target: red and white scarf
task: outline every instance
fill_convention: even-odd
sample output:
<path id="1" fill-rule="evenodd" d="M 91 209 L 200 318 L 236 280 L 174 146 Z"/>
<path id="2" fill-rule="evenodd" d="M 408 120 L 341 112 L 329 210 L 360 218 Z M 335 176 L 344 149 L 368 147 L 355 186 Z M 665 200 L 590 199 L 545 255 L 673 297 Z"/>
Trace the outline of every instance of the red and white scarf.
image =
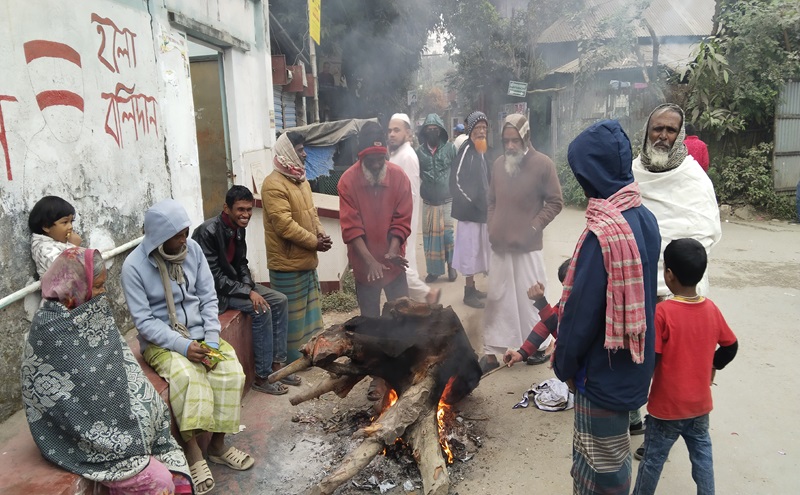
<path id="1" fill-rule="evenodd" d="M 274 169 L 283 175 L 297 182 L 302 182 L 306 179 L 305 170 L 305 166 L 302 160 L 300 159 L 286 133 L 279 135 L 275 145 L 275 156 L 273 162 Z"/>
<path id="2" fill-rule="evenodd" d="M 608 275 L 606 294 L 605 339 L 604 347 L 609 350 L 626 349 L 630 351 L 633 362 L 638 364 L 644 361 L 646 322 L 644 280 L 640 253 L 633 232 L 621 212 L 641 205 L 641 196 L 638 185 L 635 181 L 623 188 L 607 199 L 590 198 L 586 213 L 587 225 L 576 246 L 563 286 L 561 301 L 561 309 L 565 307 L 573 286 L 576 266 L 581 248 L 589 231 L 594 233 L 600 243 L 605 268 Z"/>

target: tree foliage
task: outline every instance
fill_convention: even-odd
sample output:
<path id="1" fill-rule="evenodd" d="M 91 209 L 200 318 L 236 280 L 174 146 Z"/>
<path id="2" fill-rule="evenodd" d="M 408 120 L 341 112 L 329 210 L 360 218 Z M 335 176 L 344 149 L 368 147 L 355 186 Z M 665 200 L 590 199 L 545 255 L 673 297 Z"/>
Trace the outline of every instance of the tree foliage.
<path id="1" fill-rule="evenodd" d="M 527 9 L 515 10 L 510 17 L 501 17 L 490 0 L 434 0 L 437 9 L 441 14 L 437 28 L 441 34 L 447 34 L 445 47 L 457 69 L 449 77 L 450 88 L 457 90 L 462 101 L 469 107 L 476 108 L 480 95 L 492 100 L 504 96 L 510 80 L 533 83 L 544 78 L 546 68 L 537 51 L 536 41 L 543 31 L 559 18 L 579 11 L 585 0 L 566 0 L 558 2 L 547 0 L 529 0 Z"/>
<path id="2" fill-rule="evenodd" d="M 792 198 L 776 194 L 773 187 L 772 166 L 772 156 L 773 146 L 768 143 L 762 143 L 754 147 L 743 150 L 740 155 L 723 158 L 719 164 L 710 170 L 710 175 L 715 185 L 715 190 L 720 202 L 735 205 L 749 205 L 775 218 L 788 220 L 796 217 L 796 210 Z"/>
<path id="3" fill-rule="evenodd" d="M 800 77 L 800 3 L 795 0 L 718 0 L 718 18 L 719 32 L 702 43 L 687 70 L 677 76 L 677 81 L 685 80 L 689 86 L 689 98 L 686 105 L 689 116 L 700 128 L 713 132 L 719 138 L 753 127 L 771 127 L 780 90 L 786 81 Z"/>

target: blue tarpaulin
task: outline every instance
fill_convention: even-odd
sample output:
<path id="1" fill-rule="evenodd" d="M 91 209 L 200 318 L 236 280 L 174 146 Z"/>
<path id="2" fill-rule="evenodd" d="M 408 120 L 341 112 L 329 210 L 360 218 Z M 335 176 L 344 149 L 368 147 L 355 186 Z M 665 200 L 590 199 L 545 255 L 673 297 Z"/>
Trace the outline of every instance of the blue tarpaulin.
<path id="1" fill-rule="evenodd" d="M 306 168 L 306 176 L 308 180 L 314 180 L 321 176 L 328 176 L 334 167 L 333 156 L 336 150 L 336 145 L 329 146 L 305 146 L 304 149 L 307 155 L 305 164 Z"/>

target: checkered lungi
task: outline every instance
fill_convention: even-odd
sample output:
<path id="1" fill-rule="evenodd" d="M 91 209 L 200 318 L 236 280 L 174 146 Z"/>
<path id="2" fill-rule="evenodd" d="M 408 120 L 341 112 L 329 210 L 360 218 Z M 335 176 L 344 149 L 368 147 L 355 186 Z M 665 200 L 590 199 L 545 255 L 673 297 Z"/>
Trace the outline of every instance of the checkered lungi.
<path id="1" fill-rule="evenodd" d="M 630 490 L 632 468 L 631 463 L 628 410 L 621 412 L 608 410 L 592 404 L 584 394 L 577 392 L 575 396 L 575 414 L 573 440 L 573 465 L 571 471 L 573 482 L 573 493 L 582 495 L 597 494 L 628 494 Z"/>
<path id="2" fill-rule="evenodd" d="M 438 276 L 446 274 L 446 265 L 451 265 L 452 261 L 454 242 L 454 222 L 451 216 L 452 199 L 440 205 L 433 205 L 423 202 L 423 243 L 426 260 L 426 270 L 428 274 Z"/>
<path id="3" fill-rule="evenodd" d="M 169 383 L 170 406 L 184 441 L 191 439 L 199 430 L 204 431 L 224 433 L 239 433 L 241 397 L 246 377 L 231 345 L 221 339 L 219 351 L 228 359 L 218 363 L 214 371 L 209 371 L 201 364 L 190 361 L 179 353 L 149 344 L 143 354 L 145 361 L 162 377 Z"/>
<path id="4" fill-rule="evenodd" d="M 284 272 L 269 270 L 271 288 L 280 292 L 288 297 L 288 316 L 287 349 L 288 362 L 292 362 L 302 356 L 300 350 L 316 332 L 323 330 L 323 320 L 321 310 L 319 277 L 316 270 L 311 270 L 292 272 Z"/>

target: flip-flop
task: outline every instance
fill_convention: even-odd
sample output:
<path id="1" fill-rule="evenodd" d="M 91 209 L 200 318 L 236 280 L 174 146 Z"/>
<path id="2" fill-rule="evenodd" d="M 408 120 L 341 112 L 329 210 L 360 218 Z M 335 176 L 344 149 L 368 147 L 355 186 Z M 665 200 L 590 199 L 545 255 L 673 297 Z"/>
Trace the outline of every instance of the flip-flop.
<path id="1" fill-rule="evenodd" d="M 301 378 L 295 374 L 291 374 L 286 377 L 280 380 L 283 384 L 294 386 L 300 386 L 302 382 Z"/>
<path id="2" fill-rule="evenodd" d="M 266 380 L 262 383 L 253 382 L 252 388 L 257 391 L 268 394 L 273 395 L 282 395 L 287 394 L 289 390 L 285 386 L 280 383 L 274 383 L 270 384 Z"/>
<path id="3" fill-rule="evenodd" d="M 240 450 L 235 447 L 231 446 L 225 453 L 220 456 L 209 455 L 208 458 L 211 462 L 224 465 L 234 470 L 243 471 L 250 469 L 254 464 L 254 459 L 248 454 Z"/>
<path id="4" fill-rule="evenodd" d="M 190 473 L 193 485 L 194 485 L 196 495 L 202 495 L 210 492 L 216 486 L 211 472 L 205 459 L 197 462 L 190 467 Z M 210 480 L 212 482 L 211 487 L 204 490 L 198 488 L 201 484 L 205 485 L 205 483 Z"/>

